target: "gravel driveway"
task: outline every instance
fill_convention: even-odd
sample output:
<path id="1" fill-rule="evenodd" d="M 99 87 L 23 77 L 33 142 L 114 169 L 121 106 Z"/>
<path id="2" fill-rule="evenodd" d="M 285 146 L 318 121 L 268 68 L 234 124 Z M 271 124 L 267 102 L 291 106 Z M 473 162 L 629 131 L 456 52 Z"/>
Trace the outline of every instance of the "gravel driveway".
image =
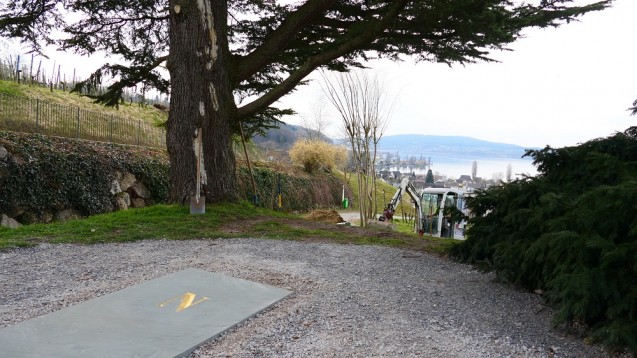
<path id="1" fill-rule="evenodd" d="M 552 329 L 550 323 L 551 311 L 543 307 L 540 297 L 493 282 L 493 276 L 480 273 L 467 266 L 433 256 L 384 247 L 310 243 L 249 239 L 226 240 L 156 241 L 86 246 L 76 245 L 44 245 L 0 253 L 0 328 L 188 267 L 212 271 L 293 290 L 294 294 L 273 307 L 193 352 L 191 357 L 601 357 L 608 356 L 597 347 L 588 346 L 579 338 L 565 335 Z"/>

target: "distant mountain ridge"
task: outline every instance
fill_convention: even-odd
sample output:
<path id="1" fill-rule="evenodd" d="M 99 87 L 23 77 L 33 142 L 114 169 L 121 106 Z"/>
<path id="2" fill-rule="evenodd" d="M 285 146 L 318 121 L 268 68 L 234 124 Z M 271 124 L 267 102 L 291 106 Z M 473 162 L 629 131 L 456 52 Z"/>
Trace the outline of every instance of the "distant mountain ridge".
<path id="1" fill-rule="evenodd" d="M 276 148 L 284 150 L 288 150 L 297 140 L 306 136 L 310 130 L 302 126 L 287 124 L 282 122 L 278 124 L 278 128 L 270 128 L 264 136 L 258 135 L 252 138 L 252 141 L 259 146 L 270 148 Z M 331 143 L 331 139 L 321 134 L 320 133 L 320 138 L 326 142 Z"/>
<path id="2" fill-rule="evenodd" d="M 492 159 L 520 159 L 527 149 L 539 149 L 537 148 L 526 148 L 518 145 L 488 141 L 465 136 L 450 136 L 415 134 L 404 134 L 402 135 L 390 135 L 382 137 L 379 144 L 379 151 L 394 154 L 399 153 L 402 159 L 406 159 L 412 156 L 418 157 L 422 156 L 445 161 L 457 161 L 478 160 L 487 158 Z M 308 130 L 301 126 L 281 123 L 278 128 L 270 129 L 265 136 L 257 136 L 252 139 L 255 144 L 266 147 L 287 150 L 297 140 L 305 135 Z M 348 146 L 349 141 L 342 139 L 330 139 L 325 137 L 322 139 L 336 143 L 343 143 Z"/>
<path id="3" fill-rule="evenodd" d="M 526 148 L 518 145 L 502 143 L 492 142 L 464 136 L 448 136 L 413 134 L 406 134 L 402 135 L 391 135 L 382 137 L 379 143 L 379 151 L 384 152 L 388 152 L 394 154 L 398 152 L 401 157 L 420 156 L 441 158 L 458 159 L 465 160 L 475 158 L 475 160 L 483 158 L 514 159 L 520 159 L 525 153 L 526 149 L 539 149 L 537 148 Z"/>

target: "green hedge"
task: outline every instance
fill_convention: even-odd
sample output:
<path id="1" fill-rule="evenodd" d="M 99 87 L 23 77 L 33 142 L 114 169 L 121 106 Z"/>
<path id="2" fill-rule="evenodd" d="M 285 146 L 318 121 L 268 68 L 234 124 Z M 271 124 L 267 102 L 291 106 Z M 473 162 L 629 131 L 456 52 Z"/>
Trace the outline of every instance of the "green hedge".
<path id="1" fill-rule="evenodd" d="M 71 139 L 56 138 L 39 135 L 0 131 L 0 144 L 12 154 L 0 162 L 0 213 L 7 213 L 16 208 L 38 215 L 71 208 L 78 210 L 86 216 L 113 211 L 115 206 L 114 197 L 109 191 L 116 172 L 130 172 L 146 184 L 155 203 L 166 202 L 169 196 L 169 163 L 166 153 L 161 150 Z M 280 173 L 283 198 L 283 211 L 305 211 L 317 208 L 337 207 L 341 200 L 342 181 L 330 173 L 320 172 L 310 176 L 302 173 L 284 172 L 258 165 L 254 169 L 255 181 L 258 188 L 260 206 L 276 209 Z M 246 166 L 238 166 L 237 170 L 239 198 L 252 201 L 252 185 Z"/>
<path id="2" fill-rule="evenodd" d="M 540 175 L 481 191 L 467 203 L 475 216 L 469 221 L 468 240 L 453 248 L 453 255 L 461 260 L 482 265 L 494 270 L 500 279 L 514 283 L 529 289 L 543 289 L 547 302 L 556 307 L 555 324 L 583 323 L 590 327 L 592 340 L 602 343 L 611 349 L 627 349 L 637 356 L 637 126 L 624 131 L 607 138 L 593 140 L 578 146 L 555 149 L 551 147 L 529 152 L 538 168 Z"/>
<path id="3" fill-rule="evenodd" d="M 78 210 L 85 215 L 90 215 L 112 211 L 114 207 L 114 197 L 109 191 L 116 172 L 130 172 L 147 185 L 155 202 L 165 202 L 168 197 L 168 170 L 169 166 L 166 154 L 162 151 L 138 147 L 131 147 L 69 139 L 55 138 L 34 134 L 26 134 L 0 131 L 0 144 L 12 154 L 0 162 L 0 213 L 8 212 L 17 207 L 38 215 L 45 213 L 71 208 Z"/>
<path id="4" fill-rule="evenodd" d="M 277 209 L 278 188 L 280 179 L 282 196 L 283 210 L 290 211 L 307 211 L 319 208 L 334 208 L 340 205 L 342 193 L 342 181 L 329 172 L 319 172 L 309 175 L 298 173 L 293 174 L 279 171 L 274 168 L 254 167 L 253 171 L 259 199 L 259 205 L 271 209 Z M 248 169 L 244 166 L 240 166 L 237 170 L 239 197 L 245 200 L 252 201 L 253 195 L 253 190 Z"/>

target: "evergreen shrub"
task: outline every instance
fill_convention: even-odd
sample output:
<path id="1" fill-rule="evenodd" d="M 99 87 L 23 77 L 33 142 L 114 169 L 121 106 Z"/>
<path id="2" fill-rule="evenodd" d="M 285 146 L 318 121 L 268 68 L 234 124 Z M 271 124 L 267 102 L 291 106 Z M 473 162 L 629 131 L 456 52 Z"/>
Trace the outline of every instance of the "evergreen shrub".
<path id="1" fill-rule="evenodd" d="M 538 168 L 539 174 L 478 192 L 467 204 L 475 216 L 469 220 L 468 239 L 453 248 L 453 255 L 459 259 L 494 270 L 499 278 L 531 290 L 543 289 L 547 302 L 556 308 L 555 324 L 584 324 L 589 326 L 592 340 L 603 344 L 612 349 L 627 349 L 637 356 L 637 127 L 631 127 L 623 133 L 590 141 L 578 146 L 527 151 Z"/>

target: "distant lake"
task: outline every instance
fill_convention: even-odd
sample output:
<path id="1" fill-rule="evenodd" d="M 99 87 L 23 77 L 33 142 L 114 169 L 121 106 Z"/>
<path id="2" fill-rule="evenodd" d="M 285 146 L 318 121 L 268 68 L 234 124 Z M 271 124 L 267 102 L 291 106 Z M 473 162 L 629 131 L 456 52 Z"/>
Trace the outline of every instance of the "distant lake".
<path id="1" fill-rule="evenodd" d="M 511 164 L 513 178 L 522 173 L 532 175 L 536 175 L 537 171 L 530 158 L 483 158 L 469 159 L 436 157 L 432 156 L 431 159 L 433 164 L 431 168 L 434 173 L 438 172 L 452 178 L 458 178 L 462 175 L 471 175 L 473 161 L 477 160 L 477 176 L 486 179 L 492 179 L 494 173 L 501 172 L 503 179 L 506 175 L 507 164 Z M 393 166 L 388 169 L 392 171 L 399 171 L 403 173 L 409 173 L 413 172 L 423 175 L 427 174 L 427 168 L 416 168 L 408 166 L 397 167 Z"/>

